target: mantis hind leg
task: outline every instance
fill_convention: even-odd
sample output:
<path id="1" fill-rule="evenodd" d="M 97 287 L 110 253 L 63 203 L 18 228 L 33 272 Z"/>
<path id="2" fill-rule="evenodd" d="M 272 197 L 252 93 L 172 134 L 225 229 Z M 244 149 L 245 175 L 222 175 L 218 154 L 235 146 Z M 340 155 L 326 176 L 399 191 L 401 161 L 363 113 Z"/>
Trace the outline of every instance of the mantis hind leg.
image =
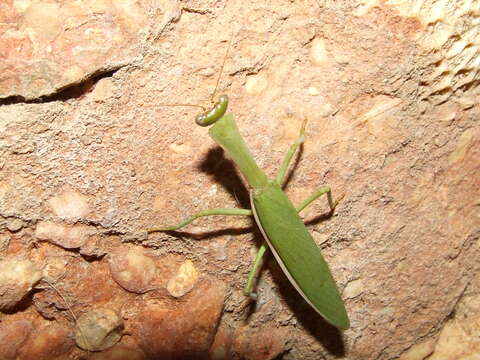
<path id="1" fill-rule="evenodd" d="M 163 227 L 159 227 L 147 229 L 147 233 L 170 231 L 174 231 L 184 227 L 200 217 L 210 216 L 214 215 L 235 216 L 252 216 L 253 212 L 249 209 L 227 208 L 223 208 L 217 209 L 204 210 L 190 216 L 186 218 L 178 224 L 170 226 Z"/>

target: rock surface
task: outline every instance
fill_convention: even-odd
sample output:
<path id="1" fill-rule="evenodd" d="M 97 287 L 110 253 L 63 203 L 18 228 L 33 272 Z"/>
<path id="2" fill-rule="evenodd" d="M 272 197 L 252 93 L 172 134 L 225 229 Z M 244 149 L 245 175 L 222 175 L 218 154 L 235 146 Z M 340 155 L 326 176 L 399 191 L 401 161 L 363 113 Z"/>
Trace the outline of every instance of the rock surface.
<path id="1" fill-rule="evenodd" d="M 152 281 L 155 276 L 156 268 L 154 260 L 139 249 L 135 248 L 121 247 L 121 246 L 111 251 L 109 258 L 109 264 L 111 275 L 116 282 L 126 290 L 137 293 L 142 293 L 150 290 L 153 286 Z"/>
<path id="2" fill-rule="evenodd" d="M 192 261 L 187 260 L 179 267 L 175 275 L 168 281 L 167 285 L 167 289 L 170 294 L 175 297 L 178 298 L 183 296 L 193 289 L 198 279 L 199 274 Z"/>
<path id="3" fill-rule="evenodd" d="M 33 288 L 40 280 L 42 277 L 42 272 L 38 265 L 25 258 L 19 257 L 9 257 L 4 259 L 0 259 L 0 311 L 10 310 L 18 304 Z"/>
<path id="4" fill-rule="evenodd" d="M 477 330 L 479 285 L 475 277 L 480 269 L 478 199 L 480 176 L 479 76 L 480 72 L 480 11 L 478 2 L 406 1 L 322 1 L 310 0 L 260 3 L 227 1 L 23 1 L 0 2 L 0 259 L 16 259 L 0 277 L 27 260 L 39 265 L 28 277 L 20 271 L 6 293 L 7 313 L 1 315 L 0 342 L 7 358 L 29 357 L 29 350 L 71 358 L 119 358 L 123 355 L 151 360 L 159 354 L 206 357 L 247 356 L 266 343 L 264 354 L 287 359 L 420 359 L 478 356 L 476 339 L 468 334 Z M 241 132 L 262 168 L 272 177 L 306 116 L 308 120 L 305 144 L 286 189 L 293 203 L 299 203 L 321 185 L 330 184 L 335 196 L 345 195 L 334 216 L 324 221 L 320 215 L 329 211 L 323 198 L 301 212 L 343 292 L 352 327 L 342 335 L 330 327 L 297 295 L 275 261 L 267 261 L 258 285 L 259 301 L 253 305 L 241 294 L 254 251 L 261 239 L 252 231 L 251 220 L 239 217 L 201 218 L 178 233 L 145 235 L 146 228 L 179 222 L 186 216 L 207 208 L 249 207 L 247 191 L 231 164 L 193 119 L 197 112 L 189 107 L 166 107 L 160 105 L 185 103 L 208 105 L 231 38 L 231 45 L 217 93 L 227 93 Z M 99 308 L 113 309 L 122 319 L 126 333 L 113 347 L 91 355 L 60 336 L 74 333 L 77 318 Z M 52 321 L 52 343 L 35 342 L 30 334 L 44 326 Z M 458 342 L 464 343 L 469 352 L 459 352 Z M 140 270 L 131 259 L 144 259 Z M 285 329 L 288 340 L 274 334 Z M 259 334 L 250 339 L 238 334 Z"/>
<path id="5" fill-rule="evenodd" d="M 80 348 L 91 351 L 99 351 L 107 349 L 116 344 L 121 338 L 124 325 L 122 320 L 115 311 L 103 308 L 105 309 L 95 309 L 88 312 L 79 317 L 76 324 L 75 339 L 76 343 Z"/>
<path id="6" fill-rule="evenodd" d="M 138 322 L 136 322 L 138 342 L 145 353 L 152 358 L 172 359 L 183 358 L 201 359 L 206 357 L 213 341 L 223 306 L 225 286 L 219 282 L 204 281 L 190 294 L 188 299 L 175 307 L 171 307 L 165 304 L 148 304 L 143 307 L 138 315 Z"/>

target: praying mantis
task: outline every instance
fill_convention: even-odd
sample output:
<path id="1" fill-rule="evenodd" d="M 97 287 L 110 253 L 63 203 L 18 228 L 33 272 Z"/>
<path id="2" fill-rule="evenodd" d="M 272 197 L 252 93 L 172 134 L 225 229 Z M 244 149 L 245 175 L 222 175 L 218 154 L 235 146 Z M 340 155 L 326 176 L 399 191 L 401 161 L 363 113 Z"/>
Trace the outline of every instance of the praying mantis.
<path id="1" fill-rule="evenodd" d="M 269 179 L 263 170 L 259 168 L 240 134 L 233 115 L 226 113 L 228 105 L 228 95 L 223 95 L 213 104 L 213 100 L 225 62 L 225 56 L 212 98 L 213 105 L 195 118 L 195 122 L 200 126 L 211 126 L 208 132 L 211 138 L 226 151 L 248 183 L 249 189 L 251 209 L 223 208 L 204 210 L 192 215 L 175 225 L 148 229 L 148 233 L 174 231 L 184 227 L 201 217 L 217 215 L 253 217 L 265 240 L 259 248 L 248 277 L 244 290 L 244 294 L 256 300 L 257 296 L 253 289 L 256 277 L 262 265 L 266 250 L 270 249 L 286 276 L 305 301 L 328 322 L 340 330 L 347 330 L 350 325 L 346 309 L 328 265 L 299 215 L 301 211 L 322 195 L 326 195 L 332 215 L 340 199 L 334 201 L 330 187 L 324 185 L 295 207 L 283 191 L 289 166 L 295 153 L 305 140 L 306 119 L 304 120 L 297 138 L 287 152 L 275 178 Z M 168 106 L 200 106 L 188 104 L 162 104 Z M 231 39 L 227 49 L 228 55 Z"/>

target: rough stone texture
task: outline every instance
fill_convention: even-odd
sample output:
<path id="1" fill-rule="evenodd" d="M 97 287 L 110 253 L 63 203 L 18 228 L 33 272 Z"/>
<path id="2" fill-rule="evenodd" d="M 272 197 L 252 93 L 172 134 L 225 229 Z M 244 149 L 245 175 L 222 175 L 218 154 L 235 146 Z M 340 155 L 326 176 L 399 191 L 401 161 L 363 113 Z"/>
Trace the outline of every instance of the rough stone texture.
<path id="1" fill-rule="evenodd" d="M 12 360 L 16 359 L 22 346 L 24 345 L 33 329 L 32 323 L 30 319 L 21 318 L 17 319 L 12 318 L 6 320 L 4 318 L 0 324 L 0 347 L 2 350 L 2 360 Z"/>
<path id="2" fill-rule="evenodd" d="M 31 291 L 35 284 L 39 282 L 42 277 L 42 271 L 37 265 L 28 259 L 20 257 L 9 257 L 4 259 L 0 259 L 0 311 L 6 311 L 10 310 L 14 307 Z"/>
<path id="3" fill-rule="evenodd" d="M 77 225 L 71 226 L 64 224 L 59 224 L 49 221 L 37 223 L 35 234 L 36 238 L 48 241 L 67 249 L 79 248 L 87 241 L 89 232 L 89 227 L 84 225 Z"/>
<path id="4" fill-rule="evenodd" d="M 44 259 L 46 266 L 45 275 L 45 283 L 41 283 L 36 287 L 43 290 L 35 293 L 33 297 L 33 304 L 38 312 L 48 319 L 59 319 L 63 318 L 61 311 L 64 311 L 64 315 L 71 320 L 71 311 L 78 316 L 91 309 L 93 304 L 97 307 L 120 308 L 121 304 L 126 299 L 122 296 L 124 292 L 115 282 L 111 276 L 106 262 L 88 262 L 80 258 L 76 258 L 68 254 L 58 258 L 54 256 L 54 249 L 45 247 L 38 255 L 39 259 Z"/>
<path id="5" fill-rule="evenodd" d="M 156 273 L 156 269 L 154 260 L 139 249 L 120 246 L 112 251 L 109 257 L 109 264 L 111 275 L 116 282 L 126 290 L 137 293 L 142 293 L 152 289 L 152 281 Z"/>
<path id="6" fill-rule="evenodd" d="M 133 325 L 138 342 L 149 358 L 174 359 L 206 359 L 214 338 L 223 305 L 225 286 L 221 283 L 209 281 L 204 281 L 190 293 L 186 297 L 186 301 L 174 307 L 164 304 L 153 303 L 145 305 L 139 312 L 135 325 Z"/>
<path id="7" fill-rule="evenodd" d="M 90 210 L 87 197 L 75 191 L 66 191 L 62 193 L 49 199 L 47 203 L 54 215 L 62 219 L 67 220 L 76 221 L 74 220 L 84 219 L 88 214 Z"/>
<path id="8" fill-rule="evenodd" d="M 242 359 L 251 360 L 271 360 L 275 359 L 286 350 L 285 347 L 288 336 L 286 328 L 280 329 L 265 327 L 254 329 L 247 327 L 237 329 L 232 346 L 232 353 L 238 356 Z"/>
<path id="9" fill-rule="evenodd" d="M 89 359 L 94 360 L 142 360 L 146 359 L 145 355 L 140 349 L 125 345 L 120 344 L 104 351 L 93 354 Z"/>
<path id="10" fill-rule="evenodd" d="M 226 360 L 232 358 L 231 348 L 233 340 L 233 330 L 228 326 L 221 324 L 218 328 L 213 342 L 209 350 L 209 354 L 210 360 Z"/>
<path id="11" fill-rule="evenodd" d="M 442 329 L 461 300 L 475 299 L 475 289 L 466 288 L 480 269 L 478 204 L 480 140 L 479 125 L 479 1 L 450 2 L 436 1 L 279 1 L 263 3 L 228 1 L 31 1 L 1 1 L 0 10 L 0 131 L 0 238 L 2 256 L 31 257 L 44 264 L 45 282 L 39 284 L 32 303 L 21 304 L 36 317 L 44 316 L 72 330 L 78 317 L 93 308 L 106 307 L 128 316 L 124 325 L 137 340 L 141 336 L 134 316 L 155 303 L 160 326 L 171 325 L 170 316 L 179 316 L 185 329 L 196 327 L 199 315 L 183 305 L 202 297 L 197 284 L 182 298 L 174 299 L 165 288 L 181 264 L 190 259 L 201 274 L 228 284 L 221 323 L 232 328 L 273 329 L 283 325 L 290 334 L 284 357 L 291 359 L 392 359 L 411 351 L 421 358 L 440 349 Z M 258 162 L 272 176 L 305 117 L 309 117 L 306 142 L 286 192 L 296 204 L 324 183 L 331 186 L 335 196 L 346 194 L 334 217 L 325 222 L 317 216 L 328 211 L 324 200 L 315 203 L 303 213 L 345 296 L 352 327 L 342 335 L 323 322 L 294 291 L 274 261 L 267 261 L 259 283 L 259 303 L 250 305 L 242 294 L 253 248 L 258 245 L 258 234 L 251 235 L 251 221 L 237 217 L 200 219 L 180 233 L 145 235 L 145 228 L 177 222 L 185 216 L 205 208 L 248 206 L 245 189 L 229 163 L 203 130 L 193 124 L 195 109 L 159 106 L 174 103 L 208 104 L 230 37 L 232 41 L 219 89 L 231 97 L 230 109 Z M 112 278 L 106 257 L 121 241 L 150 248 L 155 257 L 156 275 L 152 280 L 152 291 L 139 295 L 124 290 Z M 87 225 L 93 231 L 79 249 L 67 250 L 36 238 L 34 232 L 45 222 L 58 224 L 63 230 Z M 215 334 L 217 318 L 211 317 L 201 350 L 205 355 Z M 479 314 L 465 311 L 465 317 L 456 319 L 454 329 L 469 329 Z M 26 340 L 17 330 L 10 344 L 23 344 Z M 154 345 L 142 339 L 147 359 Z M 79 348 L 69 356 L 87 356 Z M 3 315 L 8 324 L 16 314 Z"/>
<path id="12" fill-rule="evenodd" d="M 124 326 L 123 322 L 116 312 L 110 309 L 94 309 L 83 314 L 76 322 L 75 341 L 80 348 L 91 351 L 101 351 L 112 347 L 120 340 Z"/>
<path id="13" fill-rule="evenodd" d="M 72 332 L 67 328 L 57 324 L 47 324 L 49 323 L 38 326 L 34 333 L 22 347 L 19 355 L 18 360 L 57 360 L 66 359 L 74 346 L 74 342 L 72 338 Z"/>
<path id="14" fill-rule="evenodd" d="M 125 1 L 121 2 L 109 1 L 20 1 L 6 0 L 1 4 L 2 24 L 0 43 L 2 48 L 0 74 L 0 97 L 20 96 L 26 99 L 32 99 L 51 94 L 58 90 L 82 81 L 96 74 L 113 70 L 134 61 L 140 50 L 141 42 L 146 35 L 142 30 L 147 23 L 146 13 L 150 10 L 145 2 Z"/>
<path id="15" fill-rule="evenodd" d="M 480 342 L 478 337 L 480 320 L 480 274 L 471 280 L 471 281 L 454 310 L 454 317 L 445 323 L 438 336 L 429 338 L 422 342 L 416 344 L 410 349 L 400 356 L 399 360 L 421 360 L 425 359 L 432 360 L 478 359 L 480 352 Z"/>

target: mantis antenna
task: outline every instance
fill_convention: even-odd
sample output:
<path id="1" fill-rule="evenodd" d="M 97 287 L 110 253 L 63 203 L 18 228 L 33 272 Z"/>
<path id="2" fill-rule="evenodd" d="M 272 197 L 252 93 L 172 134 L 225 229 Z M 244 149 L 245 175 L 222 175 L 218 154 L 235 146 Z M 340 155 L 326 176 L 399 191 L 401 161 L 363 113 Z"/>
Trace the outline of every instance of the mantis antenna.
<path id="1" fill-rule="evenodd" d="M 221 95 L 215 103 L 214 98 L 217 91 L 226 61 L 230 48 L 233 37 L 233 32 L 228 44 L 228 46 L 221 66 L 219 75 L 217 79 L 215 87 L 211 97 L 211 102 L 213 106 L 209 109 L 203 106 L 195 104 L 160 104 L 160 106 L 190 107 L 196 107 L 201 108 L 203 112 L 195 117 L 195 121 L 198 125 L 203 126 L 208 126 L 214 123 L 222 117 L 225 113 L 227 109 L 228 103 L 228 95 Z"/>
<path id="2" fill-rule="evenodd" d="M 202 113 L 196 116 L 195 121 L 198 125 L 203 126 L 208 126 L 214 123 L 220 119 L 225 113 L 227 109 L 228 103 L 228 95 L 221 95 L 215 104 L 214 99 L 223 71 L 224 67 L 230 48 L 233 37 L 233 33 L 232 32 L 228 45 L 217 80 L 214 90 L 211 97 L 211 102 L 213 106 L 209 111 L 205 111 Z"/>
<path id="3" fill-rule="evenodd" d="M 228 43 L 228 46 L 222 63 L 215 87 L 211 97 L 211 103 L 214 104 L 214 98 L 220 82 L 221 77 L 223 73 L 225 63 L 228 56 L 231 45 L 231 44 L 233 37 L 233 32 Z"/>

